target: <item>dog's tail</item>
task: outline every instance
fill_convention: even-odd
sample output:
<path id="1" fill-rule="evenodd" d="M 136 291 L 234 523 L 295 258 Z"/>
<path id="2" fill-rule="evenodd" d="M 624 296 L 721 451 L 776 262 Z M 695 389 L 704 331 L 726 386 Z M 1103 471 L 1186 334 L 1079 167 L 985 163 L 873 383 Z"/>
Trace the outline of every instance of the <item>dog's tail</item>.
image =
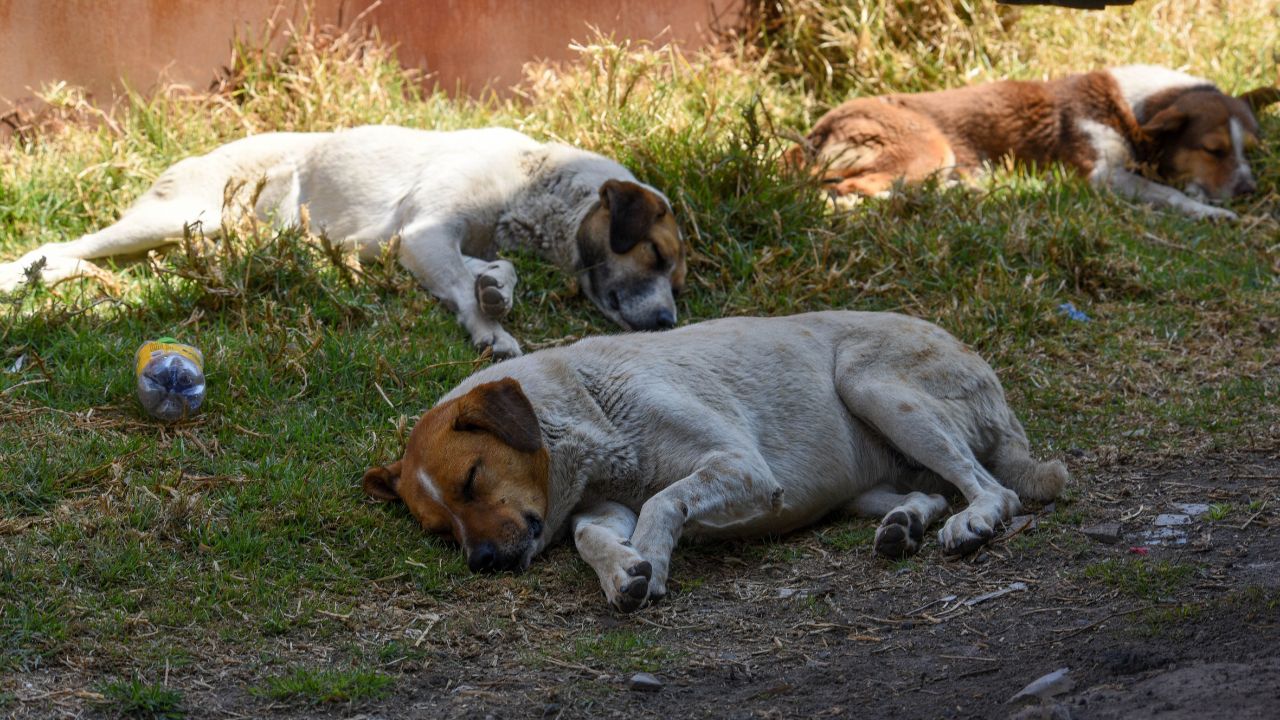
<path id="1" fill-rule="evenodd" d="M 1002 483 L 1017 493 L 1020 498 L 1040 502 L 1046 502 L 1058 496 L 1064 488 L 1069 478 L 1069 474 L 1064 463 L 1059 460 L 1040 462 L 1031 459 L 1024 467 L 1021 473 L 1014 477 L 1004 476 L 1000 477 Z"/>
<path id="2" fill-rule="evenodd" d="M 1015 425 L 1014 432 L 1006 433 L 989 466 L 992 473 L 1004 486 L 1015 491 L 1021 499 L 1042 502 L 1048 501 L 1058 496 L 1067 484 L 1070 475 L 1065 465 L 1061 460 L 1038 461 L 1030 456 L 1027 440 L 1019 425 Z"/>

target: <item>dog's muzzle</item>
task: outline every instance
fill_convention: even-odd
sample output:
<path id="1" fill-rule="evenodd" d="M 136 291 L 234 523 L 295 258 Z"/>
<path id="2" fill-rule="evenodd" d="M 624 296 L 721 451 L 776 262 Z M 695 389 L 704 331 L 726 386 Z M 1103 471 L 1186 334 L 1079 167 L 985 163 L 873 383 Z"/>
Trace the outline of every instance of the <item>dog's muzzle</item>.
<path id="1" fill-rule="evenodd" d="M 515 547 L 501 549 L 492 541 L 482 541 L 469 550 L 467 558 L 468 567 L 473 572 L 521 571 L 526 570 L 536 542 L 542 535 L 544 528 L 543 520 L 534 513 L 526 513 L 524 517 L 526 524 L 526 534 L 522 541 Z"/>

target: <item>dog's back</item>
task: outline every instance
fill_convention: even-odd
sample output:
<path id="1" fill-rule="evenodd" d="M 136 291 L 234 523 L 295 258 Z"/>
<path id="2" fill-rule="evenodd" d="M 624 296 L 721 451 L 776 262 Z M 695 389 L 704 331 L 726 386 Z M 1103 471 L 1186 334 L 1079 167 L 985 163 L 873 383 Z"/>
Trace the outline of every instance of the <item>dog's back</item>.
<path id="1" fill-rule="evenodd" d="M 535 408 L 554 416 L 573 416 L 577 407 L 599 407 L 611 426 L 635 449 L 635 470 L 606 491 L 609 497 L 642 503 L 668 483 L 691 473 L 706 455 L 726 446 L 756 448 L 786 493 L 784 509 L 767 522 L 761 521 L 755 532 L 777 532 L 808 523 L 879 482 L 892 481 L 904 470 L 899 452 L 849 407 L 856 389 L 880 385 L 904 388 L 936 405 L 932 407 L 1001 479 L 1009 475 L 1010 487 L 1031 498 L 1050 497 L 1060 489 L 1066 475 L 1042 478 L 1033 460 L 1028 466 L 1025 435 L 1005 403 L 999 381 L 987 363 L 940 327 L 898 314 L 830 311 L 779 318 L 725 318 L 658 334 L 630 334 L 586 339 L 568 347 L 543 351 L 478 372 L 440 401 L 446 402 L 480 384 L 508 377 L 518 380 Z"/>

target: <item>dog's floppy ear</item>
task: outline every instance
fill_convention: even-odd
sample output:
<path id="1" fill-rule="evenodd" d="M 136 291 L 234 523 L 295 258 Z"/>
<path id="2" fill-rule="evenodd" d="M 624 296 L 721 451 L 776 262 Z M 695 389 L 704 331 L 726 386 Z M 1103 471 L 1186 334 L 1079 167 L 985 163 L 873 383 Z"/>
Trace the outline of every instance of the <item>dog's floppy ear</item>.
<path id="1" fill-rule="evenodd" d="M 401 470 L 402 462 L 398 460 L 390 465 L 374 467 L 366 471 L 362 479 L 362 487 L 367 495 L 381 501 L 394 501 L 399 499 L 397 487 Z"/>
<path id="2" fill-rule="evenodd" d="M 510 377 L 498 381 L 478 385 L 459 400 L 459 411 L 454 422 L 454 429 L 463 432 L 483 432 L 491 434 L 504 443 L 521 452 L 531 453 L 543 448 L 539 423 L 532 406 L 518 382 Z"/>
<path id="3" fill-rule="evenodd" d="M 1252 111 L 1256 114 L 1267 107 L 1280 101 L 1280 88 L 1274 87 L 1260 87 L 1242 94 L 1238 98 L 1247 103 Z"/>
<path id="4" fill-rule="evenodd" d="M 600 191 L 600 204 L 609 214 L 610 219 L 609 240 L 611 250 L 617 254 L 623 254 L 629 251 L 639 243 L 648 238 L 655 221 L 665 213 L 665 207 L 654 208 L 647 190 L 636 183 L 614 180 L 609 180 L 602 185 Z"/>
<path id="5" fill-rule="evenodd" d="M 1180 131 L 1186 124 L 1189 118 L 1185 111 L 1172 106 L 1164 109 L 1154 115 L 1142 126 L 1142 130 L 1150 137 L 1157 137 Z"/>

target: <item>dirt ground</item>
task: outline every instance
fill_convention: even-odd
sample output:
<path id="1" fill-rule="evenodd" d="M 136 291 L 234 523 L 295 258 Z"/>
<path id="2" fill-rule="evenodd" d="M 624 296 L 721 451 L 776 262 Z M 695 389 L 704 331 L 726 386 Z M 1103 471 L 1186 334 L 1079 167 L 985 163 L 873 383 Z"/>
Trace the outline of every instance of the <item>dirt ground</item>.
<path id="1" fill-rule="evenodd" d="M 660 606 L 629 616 L 608 612 L 591 574 L 566 546 L 555 549 L 521 578 L 499 577 L 474 580 L 430 606 L 409 598 L 394 579 L 374 585 L 363 607 L 342 620 L 345 633 L 283 639 L 278 653 L 317 663 L 342 654 L 343 643 L 384 647 L 384 669 L 395 677 L 394 692 L 380 700 L 349 704 L 311 705 L 272 701 L 245 692 L 263 670 L 250 658 L 216 654 L 196 637 L 191 648 L 203 662 L 172 677 L 190 717 L 534 718 L 804 718 L 837 717 L 952 718 L 1271 718 L 1280 699 L 1280 526 L 1276 511 L 1280 456 L 1273 450 L 1209 454 L 1147 463 L 1111 452 L 1070 457 L 1075 488 L 1056 505 L 1036 511 L 1036 521 L 965 560 L 946 560 L 932 538 L 917 560 L 894 564 L 869 556 L 870 522 L 841 519 L 779 540 L 683 547 L 673 563 L 674 593 Z M 71 690 L 83 685 L 72 668 L 30 677 L 7 710 L 19 717 L 95 714 L 94 705 Z M 1008 701 L 1029 682 L 1064 667 L 1073 687 L 1045 704 Z M 1213 504 L 1226 515 L 1214 521 L 1195 508 L 1162 545 L 1148 535 L 1160 514 L 1181 514 L 1185 503 Z M 656 676 L 662 688 L 648 692 L 629 688 L 633 674 L 643 669 Z M 1107 523 L 1119 523 L 1119 540 L 1108 536 Z M 984 593 L 1023 587 L 985 600 Z"/>

